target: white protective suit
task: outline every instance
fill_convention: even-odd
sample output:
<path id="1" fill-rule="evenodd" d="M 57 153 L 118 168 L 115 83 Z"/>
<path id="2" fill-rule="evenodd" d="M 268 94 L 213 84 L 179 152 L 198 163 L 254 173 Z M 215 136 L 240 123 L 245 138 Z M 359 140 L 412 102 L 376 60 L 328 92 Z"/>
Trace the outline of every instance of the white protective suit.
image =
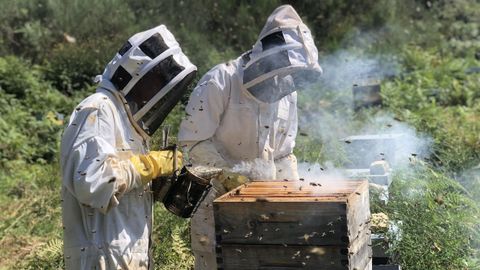
<path id="1" fill-rule="evenodd" d="M 247 90 L 251 86 L 278 75 L 286 75 L 297 70 L 309 69 L 322 72 L 317 62 L 318 54 L 309 30 L 302 22 L 295 10 L 291 6 L 285 5 L 276 9 L 268 19 L 253 49 L 235 60 L 214 67 L 201 79 L 192 94 L 186 109 L 187 116 L 181 123 L 178 140 L 187 152 L 193 165 L 204 165 L 230 169 L 239 164 L 259 164 L 266 165 L 262 169 L 268 171 L 264 177 L 271 179 L 298 179 L 296 159 L 293 152 L 297 130 L 297 92 L 292 92 L 272 103 L 260 101 Z M 216 269 L 214 224 L 212 203 L 215 198 L 225 193 L 224 186 L 213 180 L 213 187 L 192 218 L 191 223 L 191 233 L 192 247 L 195 257 L 195 269 Z M 247 83 L 243 73 L 250 67 L 261 66 L 263 60 L 273 61 L 271 56 L 279 52 L 288 57 L 286 67 L 273 63 L 267 63 L 267 73 L 251 78 Z M 283 46 L 266 49 L 267 36 L 272 37 L 272 32 Z"/>
<path id="2" fill-rule="evenodd" d="M 64 133 L 61 148 L 61 164 L 63 176 L 62 199 L 64 234 L 64 250 L 66 269 L 149 269 L 149 240 L 152 223 L 152 196 L 149 185 L 143 186 L 137 173 L 128 159 L 133 155 L 144 154 L 148 152 L 145 140 L 136 131 L 129 121 L 123 105 L 113 94 L 100 88 L 96 93 L 82 101 L 72 115 L 69 124 Z"/>
<path id="3" fill-rule="evenodd" d="M 62 210 L 64 229 L 64 254 L 66 269 L 153 269 L 149 254 L 153 208 L 153 199 L 150 182 L 159 176 L 160 171 L 168 172 L 169 157 L 153 157 L 161 151 L 149 151 L 148 146 L 149 135 L 153 134 L 171 109 L 180 98 L 195 75 L 196 68 L 182 52 L 180 47 L 173 36 L 163 24 L 154 28 L 133 35 L 116 54 L 107 66 L 103 74 L 98 77 L 99 85 L 98 91 L 81 102 L 73 113 L 63 135 L 61 147 L 62 191 Z"/>

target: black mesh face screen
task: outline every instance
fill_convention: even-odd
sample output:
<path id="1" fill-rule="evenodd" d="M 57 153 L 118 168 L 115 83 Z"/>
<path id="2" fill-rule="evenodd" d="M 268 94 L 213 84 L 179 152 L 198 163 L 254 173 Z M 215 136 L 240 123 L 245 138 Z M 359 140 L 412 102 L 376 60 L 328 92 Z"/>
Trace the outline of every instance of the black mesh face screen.
<path id="1" fill-rule="evenodd" d="M 170 81 L 182 71 L 184 70 L 184 67 L 180 65 L 174 60 L 173 56 L 170 56 L 160 62 L 157 66 L 153 68 L 154 72 L 160 76 L 162 76 L 164 81 L 168 82 Z"/>
<path id="2" fill-rule="evenodd" d="M 282 78 L 280 78 L 277 76 L 273 77 L 251 87 L 247 89 L 254 97 L 263 102 L 268 103 L 273 103 L 281 99 L 296 90 L 295 84 L 292 76 L 289 75 Z"/>
<path id="3" fill-rule="evenodd" d="M 197 71 L 193 71 L 186 76 L 183 80 L 175 85 L 173 89 L 158 102 L 154 106 L 140 121 L 139 125 L 144 127 L 147 134 L 150 136 L 158 129 L 165 119 L 170 112 L 187 91 L 189 86 L 195 77 Z"/>
<path id="4" fill-rule="evenodd" d="M 282 31 L 278 31 L 280 32 L 275 32 L 266 36 L 263 38 L 261 40 L 263 51 L 267 50 L 274 47 L 284 45 L 286 44 Z"/>
<path id="5" fill-rule="evenodd" d="M 277 76 L 270 78 L 251 87 L 247 89 L 251 94 L 259 100 L 266 103 L 272 103 L 277 101 L 295 91 L 301 91 L 306 88 L 309 87 L 318 82 L 320 74 L 319 72 L 311 70 L 297 70 L 285 76 Z"/>
<path id="6" fill-rule="evenodd" d="M 134 114 L 144 106 L 148 102 L 166 85 L 185 68 L 178 64 L 173 58 L 173 56 L 169 56 L 160 62 L 143 76 L 132 88 L 125 97 L 130 106 L 132 113 Z"/>
<path id="7" fill-rule="evenodd" d="M 146 55 L 153 59 L 162 53 L 169 48 L 165 43 L 162 37 L 159 33 L 156 33 L 142 43 L 139 47 Z"/>
<path id="8" fill-rule="evenodd" d="M 261 59 L 254 63 L 244 70 L 243 82 L 246 83 L 262 75 L 277 69 L 290 66 L 291 65 L 287 51 L 280 51 L 280 52 L 267 56 Z"/>
<path id="9" fill-rule="evenodd" d="M 120 49 L 118 52 L 122 57 L 132 46 L 131 43 L 127 41 Z"/>
<path id="10" fill-rule="evenodd" d="M 129 83 L 132 78 L 132 77 L 128 72 L 127 70 L 126 70 L 120 65 L 115 72 L 111 79 L 111 81 L 113 84 L 117 89 L 119 91 L 123 90 L 124 87 Z"/>

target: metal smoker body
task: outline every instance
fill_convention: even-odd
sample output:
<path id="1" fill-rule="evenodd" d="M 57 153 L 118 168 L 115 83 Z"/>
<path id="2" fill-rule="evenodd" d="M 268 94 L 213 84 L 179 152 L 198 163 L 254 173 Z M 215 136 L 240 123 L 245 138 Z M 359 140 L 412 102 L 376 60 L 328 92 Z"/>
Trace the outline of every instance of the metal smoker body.
<path id="1" fill-rule="evenodd" d="M 162 202 L 166 208 L 172 213 L 183 218 L 187 218 L 191 217 L 205 197 L 211 187 L 210 180 L 216 176 L 221 172 L 221 169 L 211 169 L 198 173 L 194 173 L 189 165 L 179 169 L 176 163 L 177 157 L 177 145 L 172 145 L 168 146 L 168 141 L 169 127 L 165 126 L 162 131 L 163 149 L 174 151 L 174 174 L 170 176 L 161 177 L 153 181 L 152 186 L 154 201 Z"/>

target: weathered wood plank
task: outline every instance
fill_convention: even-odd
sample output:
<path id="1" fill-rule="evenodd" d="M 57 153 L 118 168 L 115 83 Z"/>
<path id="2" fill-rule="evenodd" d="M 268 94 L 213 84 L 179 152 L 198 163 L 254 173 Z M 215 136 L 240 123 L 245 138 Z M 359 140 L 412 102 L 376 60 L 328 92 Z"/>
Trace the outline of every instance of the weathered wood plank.
<path id="1" fill-rule="evenodd" d="M 371 270 L 370 218 L 368 186 L 368 181 L 342 181 L 338 183 L 304 183 L 288 181 L 271 181 L 269 182 L 253 182 L 238 188 L 214 201 L 215 227 L 218 247 L 217 252 L 218 262 L 222 269 L 326 269 Z"/>
<path id="2" fill-rule="evenodd" d="M 369 249 L 368 243 L 364 242 L 362 246 L 357 252 L 352 254 L 350 250 L 336 246 L 301 246 L 254 245 L 223 244 L 218 250 L 219 264 L 219 268 L 224 270 L 239 269 L 247 270 L 268 269 L 314 269 L 337 270 L 368 270 L 371 259 L 370 255 L 371 249 Z"/>
<path id="3" fill-rule="evenodd" d="M 371 216 L 370 213 L 369 198 L 369 194 L 368 183 L 365 181 L 364 185 L 360 186 L 355 192 L 349 195 L 347 202 L 347 217 L 349 229 L 349 237 L 353 238 L 357 237 L 359 233 L 366 227 L 370 228 L 370 220 Z"/>
<path id="4" fill-rule="evenodd" d="M 345 194 L 344 200 L 332 201 L 303 201 L 299 198 L 295 201 L 252 201 L 248 202 L 232 201 L 232 196 L 223 196 L 214 202 L 214 210 L 218 241 L 225 243 L 264 244 L 342 245 L 348 246 L 358 235 L 362 228 L 368 225 L 369 214 L 368 197 L 368 186 L 356 180 L 354 187 L 350 189 L 353 193 Z M 251 184 L 243 189 L 247 189 L 260 186 L 266 186 L 270 183 L 275 187 L 285 184 L 280 182 L 262 182 L 258 185 Z M 249 192 L 244 192 L 240 189 L 241 195 Z"/>
<path id="5" fill-rule="evenodd" d="M 227 245 L 222 245 L 221 249 L 222 259 L 222 268 L 226 270 L 235 269 L 243 269 L 247 270 L 254 269 L 276 269 L 280 268 L 291 269 L 319 269 L 318 265 L 328 265 L 328 269 L 335 270 L 340 269 L 344 270 L 348 268 L 347 256 L 345 251 L 338 247 L 293 246 L 285 246 L 261 245 L 240 245 L 231 244 Z"/>
<path id="6" fill-rule="evenodd" d="M 214 203 L 214 207 L 216 228 L 217 235 L 223 243 L 264 244 L 276 244 L 280 245 L 285 244 L 291 245 L 295 244 L 314 245 L 346 245 L 350 242 L 346 217 L 346 204 L 342 202 L 338 203 L 323 203 L 321 208 L 311 203 L 298 202 L 290 203 L 234 203 L 224 204 L 220 206 Z"/>
<path id="7" fill-rule="evenodd" d="M 327 201 L 346 201 L 347 197 L 359 189 L 363 189 L 364 181 L 353 180 L 355 181 L 323 182 L 279 181 L 252 182 L 241 186 L 233 191 L 222 196 L 222 197 L 216 200 L 219 202 L 253 202 L 258 201 L 259 198 L 268 201 Z"/>
<path id="8" fill-rule="evenodd" d="M 371 269 L 372 253 L 371 243 L 370 236 L 370 229 L 365 229 L 360 232 L 358 238 L 354 240 L 354 242 L 350 245 L 348 258 L 349 266 L 351 270 L 367 270 Z"/>

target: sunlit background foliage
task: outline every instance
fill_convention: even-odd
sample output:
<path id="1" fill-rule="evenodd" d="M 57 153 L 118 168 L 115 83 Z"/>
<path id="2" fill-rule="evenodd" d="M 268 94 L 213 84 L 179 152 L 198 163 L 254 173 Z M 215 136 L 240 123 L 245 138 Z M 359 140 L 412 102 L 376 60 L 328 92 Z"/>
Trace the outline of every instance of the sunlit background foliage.
<path id="1" fill-rule="evenodd" d="M 388 205 L 373 204 L 372 212 L 386 212 L 401 231 L 401 237 L 390 235 L 393 262 L 401 263 L 405 270 L 480 269 L 478 252 L 480 161 L 480 3 L 475 0 L 398 0 L 394 1 L 380 0 L 233 1 L 229 0 L 178 1 L 136 0 L 0 0 L 0 142 L 0 269 L 62 269 L 62 235 L 60 214 L 58 150 L 61 133 L 75 104 L 96 90 L 92 78 L 101 73 L 105 65 L 129 36 L 136 32 L 164 23 L 175 34 L 183 49 L 202 74 L 218 63 L 234 58 L 251 48 L 267 17 L 275 7 L 286 2 L 292 4 L 312 30 L 322 60 L 341 49 L 360 56 L 387 55 L 399 63 L 398 72 L 381 83 L 384 106 L 381 110 L 369 110 L 357 117 L 348 117 L 352 130 L 377 114 L 386 112 L 431 137 L 433 153 L 429 159 L 417 162 L 408 169 L 395 172 Z M 188 223 L 168 213 L 158 204 L 155 209 L 154 254 L 157 269 L 189 269 L 193 261 L 189 248 Z M 332 110 L 318 121 L 336 121 L 335 114 L 347 114 L 352 112 L 341 91 L 318 86 L 314 94 L 299 100 L 300 114 L 324 108 Z M 302 134 L 298 139 L 296 153 L 301 160 L 311 162 L 324 162 L 331 159 L 328 153 L 341 147 L 328 144 L 307 127 L 300 126 Z M 174 130 L 171 138 L 173 142 L 189 96 L 185 96 L 166 121 Z"/>

